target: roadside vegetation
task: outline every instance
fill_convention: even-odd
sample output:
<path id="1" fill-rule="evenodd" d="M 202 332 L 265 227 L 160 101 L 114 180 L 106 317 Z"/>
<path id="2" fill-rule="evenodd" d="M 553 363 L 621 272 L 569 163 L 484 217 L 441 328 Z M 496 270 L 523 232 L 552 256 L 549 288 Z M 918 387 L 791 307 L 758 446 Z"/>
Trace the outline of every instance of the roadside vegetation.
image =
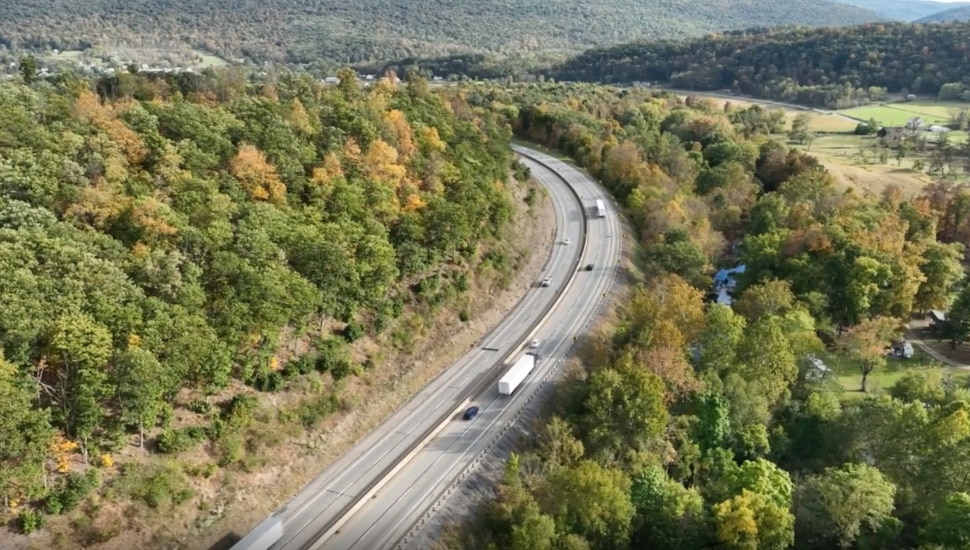
<path id="1" fill-rule="evenodd" d="M 970 334 L 970 294 L 961 263 L 970 238 L 970 219 L 961 208 L 969 191 L 948 183 L 934 183 L 912 198 L 891 186 L 878 196 L 840 189 L 834 177 L 808 152 L 772 137 L 784 132 L 784 115 L 753 106 L 727 112 L 716 103 L 637 90 L 547 84 L 501 88 L 469 84 L 460 93 L 470 101 L 506 116 L 518 137 L 559 149 L 603 182 L 622 206 L 644 251 L 644 279 L 622 310 L 617 325 L 586 341 L 581 364 L 565 381 L 523 453 L 512 455 L 494 498 L 469 525 L 454 528 L 439 544 L 444 548 L 959 548 L 970 539 L 963 517 L 970 511 L 970 484 L 961 473 L 970 467 L 967 378 L 919 355 L 907 360 L 888 356 L 888 350 L 912 315 L 932 309 L 949 310 L 955 320 L 937 337 L 961 344 Z M 733 305 L 708 303 L 714 269 L 740 264 L 747 268 L 736 276 Z M 828 363 L 829 371 L 818 368 L 812 356 Z"/>
<path id="2" fill-rule="evenodd" d="M 420 78 L 398 84 L 387 78 L 364 91 L 348 71 L 337 86 L 322 86 L 305 76 L 288 74 L 259 85 L 231 80 L 232 73 L 157 79 L 126 74 L 89 84 L 75 79 L 0 84 L 0 351 L 0 518 L 26 534 L 56 525 L 58 536 L 40 543 L 46 547 L 186 543 L 179 510 L 191 504 L 204 514 L 190 527 L 201 530 L 220 518 L 227 503 L 212 486 L 233 488 L 234 480 L 312 455 L 319 469 L 328 420 L 337 413 L 384 409 L 392 388 L 410 388 L 406 359 L 430 338 L 441 355 L 449 353 L 437 329 L 455 335 L 481 312 L 475 291 L 493 301 L 527 259 L 509 245 L 514 215 L 527 194 L 509 175 L 528 181 L 528 170 L 513 161 L 503 117 L 435 93 Z M 129 531 L 147 539 L 114 539 Z M 437 365 L 433 352 L 420 363 Z"/>

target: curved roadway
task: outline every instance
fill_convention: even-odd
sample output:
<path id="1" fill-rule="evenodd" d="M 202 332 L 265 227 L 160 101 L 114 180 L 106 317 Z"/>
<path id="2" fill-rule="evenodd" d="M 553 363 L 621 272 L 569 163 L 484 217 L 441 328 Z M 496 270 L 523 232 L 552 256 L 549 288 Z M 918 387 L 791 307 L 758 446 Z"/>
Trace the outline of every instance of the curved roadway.
<path id="1" fill-rule="evenodd" d="M 515 147 L 536 179 L 548 190 L 557 214 L 556 243 L 539 278 L 552 277 L 550 287 L 534 286 L 497 328 L 331 466 L 268 520 L 281 520 L 283 535 L 271 548 L 277 550 L 334 549 L 338 550 L 390 548 L 402 541 L 430 506 L 504 427 L 557 364 L 589 322 L 612 283 L 621 248 L 619 220 L 608 196 L 586 174 L 556 159 L 530 149 Z M 523 346 L 533 338 L 540 338 L 538 366 L 510 398 L 497 395 L 497 377 L 525 350 Z M 473 421 L 462 421 L 461 412 L 472 403 L 481 409 Z M 606 218 L 595 218 L 594 203 L 601 198 L 609 206 Z M 582 269 L 592 262 L 593 271 Z M 589 220 L 584 225 L 583 208 Z M 546 320 L 536 327 L 548 310 Z"/>

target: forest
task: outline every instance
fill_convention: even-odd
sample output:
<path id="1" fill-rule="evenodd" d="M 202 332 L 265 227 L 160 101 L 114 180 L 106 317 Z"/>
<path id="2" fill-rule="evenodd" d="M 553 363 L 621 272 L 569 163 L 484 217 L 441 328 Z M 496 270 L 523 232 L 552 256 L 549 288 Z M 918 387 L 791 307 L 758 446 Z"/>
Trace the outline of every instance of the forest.
<path id="1" fill-rule="evenodd" d="M 909 369 L 891 387 L 875 388 L 866 381 L 888 367 L 887 348 L 913 312 L 949 308 L 948 338 L 959 344 L 970 335 L 970 291 L 961 262 L 970 239 L 969 188 L 952 181 L 930 184 L 920 196 L 907 198 L 891 186 L 880 197 L 839 190 L 831 175 L 809 155 L 771 137 L 784 132 L 785 120 L 757 106 L 728 108 L 695 98 L 586 85 L 536 84 L 507 88 L 468 83 L 460 95 L 506 117 L 517 135 L 563 152 L 605 184 L 629 217 L 635 241 L 642 247 L 642 280 L 623 301 L 616 323 L 587 340 L 578 365 L 562 382 L 545 418 L 509 461 L 494 496 L 468 524 L 449 529 L 439 548 L 600 549 L 965 548 L 970 542 L 970 479 L 970 388 L 936 368 Z M 837 353 L 855 367 L 860 390 L 851 392 L 813 365 L 812 356 Z M 713 269 L 742 265 L 732 306 L 709 301 Z"/>
<path id="2" fill-rule="evenodd" d="M 965 41 L 970 29 L 970 23 L 955 23 L 943 25 L 899 24 L 886 23 L 851 27 L 818 29 L 802 28 L 730 32 L 693 39 L 651 41 L 590 50 L 542 73 L 557 80 L 614 83 L 640 81 L 668 84 L 676 88 L 698 91 L 719 91 L 726 89 L 757 97 L 828 108 L 843 108 L 885 98 L 885 92 L 936 96 L 945 84 L 970 85 L 970 58 Z"/>
<path id="3" fill-rule="evenodd" d="M 0 511 L 28 533 L 41 527 L 45 517 L 70 512 L 122 470 L 108 494 L 130 495 L 152 508 L 188 498 L 190 491 L 167 470 L 121 463 L 121 452 L 141 447 L 150 455 L 173 456 L 201 446 L 207 456 L 200 477 L 242 462 L 251 446 L 269 444 L 250 439 L 247 430 L 257 424 L 258 392 L 276 392 L 290 381 L 315 372 L 337 382 L 379 367 L 387 350 L 352 356 L 348 346 L 364 336 L 389 333 L 404 347 L 421 332 L 401 314 L 449 303 L 447 297 L 466 293 L 474 276 L 512 262 L 491 246 L 509 225 L 514 201 L 506 186 L 512 164 L 509 129 L 497 114 L 476 112 L 457 98 L 443 99 L 415 77 L 400 85 L 388 77 L 366 90 L 359 88 L 353 71 L 346 69 L 338 86 L 322 86 L 306 75 L 288 74 L 262 86 L 231 79 L 232 74 L 154 79 L 124 73 L 92 84 L 70 78 L 0 85 L 0 380 Z M 282 412 L 281 422 L 311 426 L 345 405 L 337 385 L 321 387 Z"/>
<path id="4" fill-rule="evenodd" d="M 270 3 L 258 1 L 135 0 L 121 3 L 107 0 L 76 2 L 68 0 L 0 1 L 0 45 L 17 50 L 84 50 L 92 47 L 107 54 L 118 49 L 166 50 L 195 48 L 232 60 L 258 62 L 323 63 L 329 66 L 370 63 L 417 56 L 430 57 L 462 53 L 490 52 L 509 54 L 550 52 L 577 53 L 589 48 L 649 38 L 673 38 L 731 29 L 792 24 L 813 25 L 856 24 L 880 19 L 875 13 L 825 0 L 792 3 L 781 0 L 747 0 L 711 4 L 682 0 L 548 1 L 540 0 L 435 0 L 423 2 L 419 10 L 404 0 L 368 0 L 359 2 L 278 0 Z"/>

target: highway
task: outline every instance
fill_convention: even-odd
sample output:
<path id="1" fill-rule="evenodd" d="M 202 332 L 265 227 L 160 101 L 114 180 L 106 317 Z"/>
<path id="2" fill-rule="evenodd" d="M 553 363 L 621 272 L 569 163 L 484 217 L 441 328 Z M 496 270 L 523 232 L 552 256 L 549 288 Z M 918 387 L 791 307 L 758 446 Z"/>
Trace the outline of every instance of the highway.
<path id="1" fill-rule="evenodd" d="M 239 544 L 236 548 L 286 550 L 327 549 L 343 550 L 392 548 L 402 544 L 420 518 L 495 437 L 558 364 L 557 360 L 571 349 L 576 336 L 585 330 L 612 283 L 621 248 L 620 224 L 611 200 L 589 177 L 569 165 L 534 150 L 515 148 L 544 164 L 522 157 L 532 174 L 548 191 L 557 215 L 556 243 L 539 278 L 552 277 L 550 287 L 533 286 L 497 328 L 313 481 L 263 524 L 276 522 L 275 529 L 283 532 L 272 546 Z M 520 355 L 531 338 L 542 339 L 537 352 L 541 359 L 535 371 L 510 398 L 497 396 L 497 378 Z M 596 199 L 603 199 L 609 210 L 607 218 L 596 218 L 592 210 Z M 462 421 L 461 412 L 472 403 L 481 409 L 473 421 Z M 574 193 L 558 175 L 572 183 Z M 593 271 L 583 269 L 593 263 Z M 589 219 L 584 221 L 583 208 Z"/>

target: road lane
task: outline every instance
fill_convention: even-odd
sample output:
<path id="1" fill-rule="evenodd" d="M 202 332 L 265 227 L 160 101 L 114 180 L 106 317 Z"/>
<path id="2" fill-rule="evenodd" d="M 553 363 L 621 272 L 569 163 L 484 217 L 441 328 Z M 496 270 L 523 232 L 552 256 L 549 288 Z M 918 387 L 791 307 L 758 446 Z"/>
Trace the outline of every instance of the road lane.
<path id="1" fill-rule="evenodd" d="M 591 210 L 597 198 L 611 205 L 607 218 L 590 217 L 588 228 L 589 245 L 579 265 L 594 264 L 593 272 L 579 271 L 578 278 L 535 336 L 543 340 L 539 352 L 542 358 L 535 371 L 511 397 L 500 397 L 494 383 L 473 401 L 480 409 L 479 416 L 471 422 L 462 421 L 458 412 L 447 426 L 333 535 L 308 548 L 338 550 L 391 548 L 404 538 L 432 504 L 485 449 L 489 448 L 497 433 L 512 420 L 545 380 L 554 376 L 559 359 L 572 349 L 575 337 L 588 327 L 590 318 L 599 308 L 612 283 L 621 248 L 621 231 L 615 208 L 602 190 L 583 173 L 553 158 L 531 152 L 527 153 L 551 166 L 570 181 L 582 199 L 584 207 Z M 523 159 L 535 177 L 550 189 L 552 195 L 568 191 L 562 181 L 547 168 L 528 159 Z"/>
<path id="2" fill-rule="evenodd" d="M 483 339 L 483 345 L 475 348 L 434 380 L 386 421 L 374 430 L 270 518 L 282 518 L 284 536 L 271 548 L 278 550 L 305 548 L 314 540 L 388 468 L 397 462 L 436 422 L 444 411 L 458 406 L 467 395 L 468 390 L 495 372 L 496 363 L 513 352 L 531 325 L 535 323 L 568 280 L 579 253 L 582 234 L 582 217 L 575 200 L 553 176 L 546 176 L 546 183 L 560 187 L 558 191 L 549 193 L 557 215 L 556 242 L 540 277 L 552 276 L 551 287 L 532 287 L 517 307 L 492 334 Z M 558 244 L 567 237 L 574 245 Z"/>

